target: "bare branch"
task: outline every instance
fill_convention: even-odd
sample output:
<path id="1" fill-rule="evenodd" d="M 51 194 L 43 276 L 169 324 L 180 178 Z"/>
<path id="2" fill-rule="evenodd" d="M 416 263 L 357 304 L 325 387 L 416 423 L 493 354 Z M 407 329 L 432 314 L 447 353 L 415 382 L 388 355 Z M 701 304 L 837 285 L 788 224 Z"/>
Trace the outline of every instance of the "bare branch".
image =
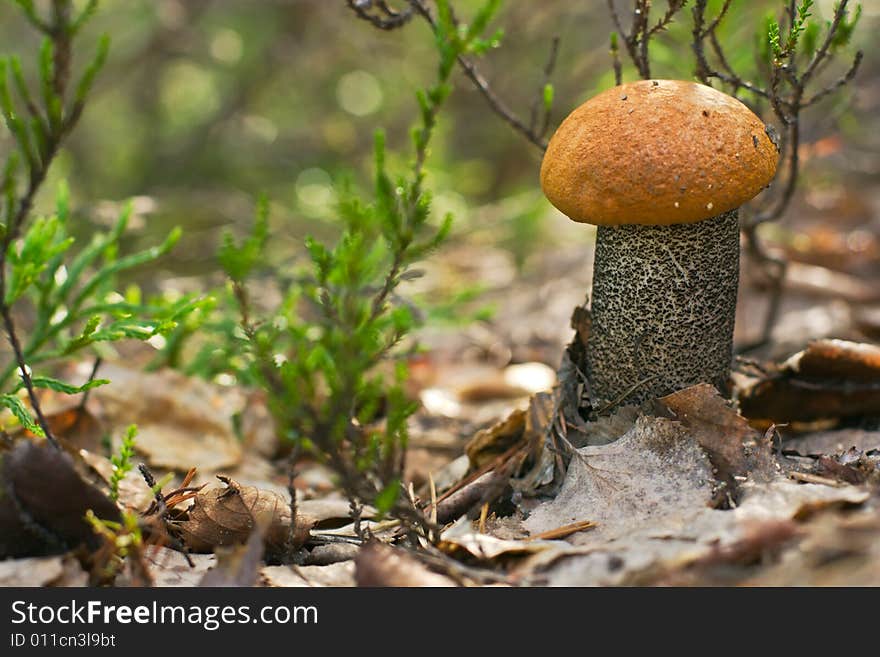
<path id="1" fill-rule="evenodd" d="M 412 6 L 402 11 L 395 10 L 388 6 L 387 2 L 380 0 L 375 1 L 369 0 L 346 0 L 347 5 L 359 18 L 368 22 L 378 29 L 389 31 L 403 27 L 409 22 L 413 15 Z M 375 13 L 371 13 L 371 9 L 375 9 Z"/>
<path id="2" fill-rule="evenodd" d="M 786 263 L 767 254 L 757 238 L 756 229 L 760 224 L 777 220 L 784 215 L 796 191 L 800 170 L 799 145 L 801 132 L 800 117 L 803 110 L 836 91 L 854 78 L 863 57 L 862 53 L 858 52 L 848 70 L 840 77 L 810 96 L 806 96 L 806 89 L 815 77 L 832 59 L 832 47 L 846 15 L 847 0 L 841 0 L 828 27 L 822 44 L 811 57 L 802 73 L 798 74 L 797 36 L 806 18 L 799 13 L 804 8 L 795 0 L 787 0 L 784 5 L 779 39 L 786 47 L 777 47 L 769 67 L 767 86 L 763 87 L 747 82 L 733 69 L 717 34 L 717 29 L 732 3 L 726 0 L 718 15 L 707 24 L 707 0 L 696 0 L 693 9 L 693 49 L 696 60 L 696 75 L 704 84 L 715 78 L 730 86 L 734 97 L 743 89 L 768 100 L 774 114 L 784 129 L 780 152 L 781 163 L 777 172 L 777 187 L 764 208 L 744 220 L 743 226 L 748 252 L 771 281 L 768 308 L 761 344 L 767 341 L 778 314 Z M 706 54 L 706 42 L 718 66 L 713 66 Z"/>
<path id="3" fill-rule="evenodd" d="M 543 94 L 546 87 L 550 82 L 557 60 L 560 42 L 560 36 L 554 36 L 552 40 L 549 55 L 543 71 L 543 78 L 534 102 L 531 109 L 530 120 L 530 132 L 540 137 L 544 137 L 549 127 L 550 117 L 550 112 L 545 106 Z M 539 117 L 543 117 L 540 121 L 539 127 Z"/>
<path id="4" fill-rule="evenodd" d="M 624 44 L 627 52 L 642 79 L 649 79 L 651 75 L 649 53 L 649 45 L 651 38 L 660 32 L 665 30 L 673 20 L 675 15 L 686 5 L 686 0 L 668 0 L 666 12 L 654 25 L 650 25 L 651 0 L 635 0 L 632 13 L 629 30 L 624 29 L 620 15 L 616 8 L 613 0 L 607 0 L 606 4 L 613 23 Z M 615 68 L 615 77 L 619 84 L 620 76 L 618 72 L 618 59 L 612 48 L 612 55 Z"/>
<path id="5" fill-rule="evenodd" d="M 810 62 L 807 66 L 801 78 L 803 84 L 805 85 L 812 77 L 820 63 L 825 59 L 829 52 L 830 48 L 839 29 L 841 22 L 847 14 L 846 10 L 849 0 L 841 0 L 836 7 L 835 13 L 827 30 L 826 36 L 822 44 L 814 54 Z"/>
<path id="6" fill-rule="evenodd" d="M 490 83 L 471 59 L 460 54 L 457 58 L 458 65 L 485 100 L 493 112 L 531 143 L 543 151 L 547 149 L 547 142 L 544 136 L 549 126 L 549 114 L 545 112 L 543 120 L 538 120 L 533 112 L 530 124 L 519 117 L 493 89 Z M 407 12 L 390 10 L 385 2 L 374 2 L 370 0 L 346 0 L 347 4 L 359 18 L 366 20 L 379 29 L 391 30 L 404 26 L 415 14 L 426 21 L 432 29 L 436 29 L 435 19 L 424 0 L 410 0 Z M 558 39 L 554 39 L 545 72 L 545 86 L 555 64 L 558 48 Z M 378 9 L 378 13 L 369 13 L 372 8 Z M 543 94 L 543 84 L 540 92 Z"/>
<path id="7" fill-rule="evenodd" d="M 801 106 L 805 108 L 810 106 L 827 96 L 833 93 L 848 83 L 853 80 L 863 59 L 863 52 L 858 50 L 851 65 L 845 74 L 826 87 L 816 93 L 808 99 L 803 101 Z"/>

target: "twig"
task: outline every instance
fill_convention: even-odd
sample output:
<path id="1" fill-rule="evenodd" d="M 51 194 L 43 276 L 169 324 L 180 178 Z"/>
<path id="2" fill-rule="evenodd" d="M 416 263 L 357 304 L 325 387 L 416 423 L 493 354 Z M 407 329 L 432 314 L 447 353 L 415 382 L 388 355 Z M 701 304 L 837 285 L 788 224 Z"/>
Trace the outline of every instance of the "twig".
<path id="1" fill-rule="evenodd" d="M 529 125 L 516 114 L 492 88 L 490 83 L 472 60 L 464 55 L 458 55 L 457 60 L 458 65 L 485 100 L 493 112 L 529 142 L 543 151 L 547 149 L 547 141 L 544 137 L 549 125 L 549 116 L 545 116 L 543 121 L 532 120 Z M 364 0 L 345 0 L 358 17 L 369 22 L 375 27 L 386 31 L 399 28 L 408 23 L 412 15 L 416 15 L 425 20 L 434 31 L 437 27 L 435 19 L 424 0 L 409 0 L 409 9 L 405 12 L 396 12 L 395 18 L 388 14 L 384 2 L 375 3 Z M 380 14 L 371 14 L 366 10 L 375 5 L 380 10 Z M 555 62 L 556 44 L 551 49 L 551 57 L 547 63 Z M 545 78 L 549 75 L 545 66 Z M 543 96 L 543 85 L 540 91 Z"/>
<path id="2" fill-rule="evenodd" d="M 586 520 L 565 525 L 560 527 L 527 537 L 523 541 L 550 540 L 556 540 L 563 539 L 575 533 L 594 528 L 599 525 L 594 521 Z"/>
<path id="3" fill-rule="evenodd" d="M 43 413 L 35 391 L 21 344 L 17 335 L 10 305 L 6 302 L 8 254 L 21 233 L 24 224 L 31 211 L 34 200 L 43 183 L 64 139 L 78 122 L 84 107 L 84 98 L 78 98 L 58 123 L 47 121 L 44 126 L 46 133 L 45 145 L 28 165 L 28 184 L 22 196 L 18 199 L 16 212 L 10 219 L 0 242 L 0 313 L 22 379 L 38 422 L 48 441 L 54 448 L 60 448 Z M 63 106 L 70 76 L 71 56 L 71 15 L 72 3 L 68 0 L 53 0 L 51 7 L 51 21 L 46 23 L 29 14 L 28 19 L 51 40 L 54 54 L 51 85 L 52 92 Z M 27 110 L 36 115 L 35 120 L 43 121 L 35 107 L 28 105 Z"/>
<path id="4" fill-rule="evenodd" d="M 297 474 L 296 465 L 299 455 L 299 444 L 296 444 L 288 459 L 288 477 L 287 490 L 290 497 L 289 507 L 290 513 L 290 526 L 286 540 L 285 555 L 288 560 L 292 560 L 296 542 L 296 532 L 298 513 L 297 495 L 295 485 L 295 481 Z"/>
<path id="5" fill-rule="evenodd" d="M 412 17 L 413 11 L 411 7 L 403 11 L 398 11 L 391 8 L 382 0 L 346 0 L 348 7 L 353 10 L 359 18 L 368 22 L 375 27 L 382 30 L 389 31 L 400 28 L 406 25 Z M 375 10 L 372 14 L 371 9 Z"/>
<path id="6" fill-rule="evenodd" d="M 686 0 L 668 0 L 666 11 L 656 24 L 650 25 L 651 0 L 634 0 L 629 30 L 625 29 L 622 18 L 615 5 L 614 0 L 606 0 L 607 7 L 613 24 L 622 41 L 627 52 L 640 77 L 648 80 L 651 76 L 649 53 L 649 44 L 652 37 L 665 30 L 673 20 L 675 16 L 686 4 Z M 612 48 L 615 77 L 619 85 L 621 77 L 616 49 Z"/>
<path id="7" fill-rule="evenodd" d="M 619 54 L 618 37 L 617 32 L 612 32 L 610 42 L 610 48 L 609 52 L 612 58 L 612 65 L 614 73 L 615 85 L 618 86 L 622 84 L 622 65 Z"/>
<path id="8" fill-rule="evenodd" d="M 12 315 L 7 304 L 0 302 L 0 310 L 10 343 L 13 349 L 18 364 L 21 377 L 39 425 L 49 443 L 54 447 L 60 450 L 60 446 L 54 435 L 44 415 L 35 391 L 28 367 L 25 362 L 20 343 L 16 333 Z"/>
<path id="9" fill-rule="evenodd" d="M 84 413 L 88 400 L 91 394 L 92 388 L 87 388 L 83 394 L 81 399 L 76 409 L 77 419 Z M 89 384 L 95 380 L 98 372 L 103 362 L 102 357 L 97 357 L 87 380 L 86 384 Z"/>
<path id="10" fill-rule="evenodd" d="M 185 545 L 176 537 L 170 532 L 170 520 L 168 517 L 168 509 L 165 498 L 162 494 L 161 490 L 156 488 L 156 482 L 154 477 L 146 464 L 142 463 L 138 465 L 138 469 L 145 481 L 152 491 L 154 495 L 155 511 L 162 524 L 165 536 L 173 548 L 179 551 L 184 557 L 190 567 L 194 569 L 195 565 L 190 556 Z"/>
<path id="11" fill-rule="evenodd" d="M 782 129 L 783 142 L 779 144 L 781 164 L 777 172 L 776 181 L 784 181 L 761 209 L 743 218 L 742 225 L 748 252 L 769 280 L 768 307 L 759 341 L 745 349 L 749 350 L 767 343 L 778 318 L 787 264 L 785 260 L 771 256 L 762 246 L 756 232 L 758 225 L 779 220 L 790 206 L 798 184 L 800 171 L 799 147 L 801 136 L 801 114 L 803 110 L 836 91 L 853 79 L 864 56 L 859 51 L 844 74 L 808 97 L 806 90 L 818 72 L 830 61 L 833 44 L 847 13 L 848 0 L 842 0 L 837 4 L 821 45 L 811 57 L 803 71 L 799 74 L 796 47 L 799 6 L 796 0 L 785 2 L 782 32 L 778 41 L 785 44 L 772 53 L 767 83 L 764 87 L 745 80 L 732 67 L 720 42 L 717 31 L 733 1 L 726 0 L 716 17 L 708 21 L 706 16 L 708 0 L 696 0 L 692 10 L 693 21 L 692 46 L 696 62 L 695 76 L 707 85 L 714 77 L 729 86 L 734 97 L 744 90 L 768 101 Z M 717 62 L 715 67 L 706 55 L 706 43 Z"/>
<path id="12" fill-rule="evenodd" d="M 543 91 L 550 82 L 557 61 L 560 43 L 560 36 L 554 36 L 552 40 L 550 49 L 547 61 L 543 70 L 543 79 L 540 88 L 540 92 L 537 96 L 533 104 L 531 109 L 529 131 L 533 134 L 543 138 L 548 131 L 550 119 L 550 112 L 546 107 L 543 95 Z M 539 126 L 539 117 L 543 117 L 540 121 Z"/>
<path id="13" fill-rule="evenodd" d="M 806 473 L 798 471 L 794 471 L 789 474 L 790 479 L 804 483 L 809 483 L 822 485 L 826 485 L 832 487 L 840 487 L 844 484 L 836 480 L 809 473 Z"/>

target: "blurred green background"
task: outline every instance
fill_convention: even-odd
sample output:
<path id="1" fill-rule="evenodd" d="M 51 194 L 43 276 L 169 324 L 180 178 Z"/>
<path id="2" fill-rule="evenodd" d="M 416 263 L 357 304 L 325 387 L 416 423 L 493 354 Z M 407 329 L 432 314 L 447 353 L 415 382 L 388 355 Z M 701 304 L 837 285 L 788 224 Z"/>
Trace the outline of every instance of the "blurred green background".
<path id="1" fill-rule="evenodd" d="M 55 167 L 38 206 L 46 210 L 58 178 L 69 179 L 83 235 L 112 219 L 121 200 L 136 197 L 137 220 L 133 225 L 132 246 L 150 243 L 178 223 L 186 229 L 183 242 L 151 277 L 184 287 L 198 287 L 217 270 L 213 257 L 222 226 L 244 231 L 251 220 L 254 195 L 265 191 L 273 202 L 273 249 L 282 256 L 296 251 L 307 233 L 325 236 L 334 233 L 334 183 L 347 179 L 356 188 L 370 185 L 372 134 L 382 127 L 402 168 L 409 156 L 408 132 L 416 117 L 415 90 L 432 82 L 435 56 L 428 27 L 416 19 L 403 29 L 385 33 L 356 18 L 341 0 L 106 0 L 78 46 L 90 50 L 100 32 L 112 34 L 112 53 L 81 122 Z M 506 251 L 522 271 L 535 251 L 566 241 L 591 239 L 589 231 L 575 230 L 542 199 L 537 179 L 541 152 L 491 113 L 483 99 L 459 71 L 452 100 L 443 114 L 428 166 L 438 216 L 451 209 L 457 217 L 453 240 L 489 243 Z M 553 36 L 561 37 L 551 128 L 581 101 L 614 83 L 607 46 L 612 25 L 604 1 L 545 0 L 529 2 L 506 1 L 494 25 L 504 29 L 503 43 L 479 64 L 500 97 L 526 120 L 543 83 L 543 70 Z M 852 46 L 866 49 L 866 59 L 854 85 L 805 114 L 806 143 L 841 132 L 844 156 L 820 176 L 855 176 L 876 184 L 880 176 L 878 124 L 880 55 L 875 46 L 880 17 L 880 0 L 863 0 L 864 13 Z M 737 1 L 723 33 L 735 68 L 754 72 L 758 27 L 765 12 L 779 9 L 779 1 Z M 689 47 L 690 13 L 686 9 L 671 30 L 652 43 L 653 76 L 689 79 L 694 66 Z M 37 42 L 11 1 L 0 2 L 0 51 L 20 54 L 32 68 Z M 454 4 L 465 19 L 479 2 L 460 0 Z M 833 2 L 817 1 L 814 14 L 828 17 Z M 12 146 L 8 133 L 0 131 L 0 152 Z M 624 80 L 636 79 L 630 66 L 625 66 Z M 658 14 L 666 3 L 655 2 Z"/>

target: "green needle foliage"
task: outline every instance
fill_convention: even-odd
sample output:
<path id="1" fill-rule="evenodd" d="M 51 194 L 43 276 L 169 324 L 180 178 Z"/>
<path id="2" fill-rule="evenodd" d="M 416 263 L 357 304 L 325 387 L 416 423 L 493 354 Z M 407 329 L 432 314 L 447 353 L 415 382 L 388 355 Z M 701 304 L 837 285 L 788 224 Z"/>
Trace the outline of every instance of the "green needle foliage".
<path id="1" fill-rule="evenodd" d="M 397 293 L 401 283 L 413 275 L 412 266 L 433 251 L 448 235 L 453 217 L 447 215 L 437 227 L 429 223 L 431 196 L 425 185 L 425 162 L 440 111 L 451 90 L 450 79 L 460 54 L 480 54 L 496 43 L 499 36 L 483 37 L 498 3 L 490 0 L 477 13 L 469 26 L 457 24 L 446 2 L 438 2 L 436 18 L 431 24 L 439 60 L 436 83 L 416 94 L 421 118 L 412 132 L 413 160 L 407 175 L 394 176 L 387 170 L 385 137 L 379 132 L 375 139 L 375 184 L 372 198 L 364 199 L 345 191 L 337 209 L 343 228 L 337 242 L 330 244 L 307 238 L 308 264 L 286 289 L 282 302 L 266 317 L 256 318 L 248 294 L 248 282 L 262 262 L 268 237 L 268 204 L 261 200 L 252 234 L 240 244 L 227 235 L 219 259 L 230 280 L 229 294 L 236 304 L 241 318 L 224 353 L 240 381 L 256 383 L 265 389 L 279 430 L 298 447 L 319 456 L 334 469 L 355 510 L 368 503 L 404 522 L 411 529 L 429 530 L 427 520 L 403 493 L 401 482 L 407 443 L 407 420 L 417 407 L 403 392 L 407 369 L 397 357 L 400 343 L 409 335 L 423 314 Z"/>
<path id="2" fill-rule="evenodd" d="M 135 455 L 135 448 L 137 432 L 137 425 L 130 425 L 122 439 L 119 452 L 110 457 L 113 470 L 109 484 L 110 486 L 110 497 L 113 501 L 117 501 L 119 496 L 119 485 L 122 480 L 134 467 L 132 461 Z"/>
<path id="3" fill-rule="evenodd" d="M 842 17 L 835 21 L 825 21 L 824 26 L 813 17 L 814 0 L 800 0 L 786 28 L 772 12 L 766 16 L 762 43 L 762 54 L 765 60 L 770 60 L 774 67 L 780 68 L 800 62 L 808 64 L 819 50 L 823 31 L 828 36 L 827 43 L 823 46 L 833 52 L 847 45 L 860 18 L 862 9 L 861 5 L 857 5 L 851 18 L 845 11 L 841 12 L 840 2 L 836 3 L 832 13 L 836 16 L 840 13 Z"/>
<path id="4" fill-rule="evenodd" d="M 76 80 L 72 71 L 73 41 L 98 7 L 93 0 L 77 11 L 72 0 L 54 0 L 44 17 L 31 0 L 15 0 L 28 22 L 44 36 L 38 56 L 36 92 L 28 83 L 17 56 L 0 58 L 0 111 L 14 142 L 14 149 L 6 155 L 0 182 L 0 316 L 12 350 L 0 363 L 0 401 L 28 430 L 53 440 L 34 389 L 45 388 L 67 394 L 80 393 L 108 381 L 94 379 L 77 387 L 47 376 L 34 374 L 31 368 L 69 357 L 89 347 L 100 352 L 100 345 L 124 339 L 146 340 L 167 332 L 202 302 L 189 298 L 171 302 L 162 299 L 143 301 L 136 288 L 120 295 L 117 289 L 119 273 L 153 261 L 170 250 L 180 236 L 175 229 L 161 245 L 134 254 L 119 256 L 119 244 L 132 210 L 127 206 L 110 232 L 95 234 L 86 246 L 75 250 L 70 231 L 69 192 L 63 183 L 58 191 L 55 212 L 49 216 L 33 216 L 33 203 L 62 144 L 78 121 L 95 78 L 108 55 L 109 38 L 101 38 L 95 53 Z M 28 410 L 19 393 L 24 388 L 31 402 Z M 19 321 L 27 328 L 23 332 L 16 329 Z"/>

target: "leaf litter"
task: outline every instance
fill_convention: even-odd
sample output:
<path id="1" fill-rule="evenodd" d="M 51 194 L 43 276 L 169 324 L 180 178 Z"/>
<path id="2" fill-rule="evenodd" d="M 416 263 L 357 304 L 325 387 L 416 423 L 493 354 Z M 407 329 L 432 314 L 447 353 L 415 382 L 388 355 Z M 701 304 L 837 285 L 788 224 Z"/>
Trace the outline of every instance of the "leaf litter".
<path id="1" fill-rule="evenodd" d="M 523 526 L 534 534 L 579 520 L 594 520 L 597 528 L 571 536 L 567 542 L 576 548 L 538 556 L 519 572 L 528 582 L 552 585 L 601 585 L 650 582 L 659 575 L 713 558 L 717 553 L 740 553 L 760 535 L 789 539 L 800 534 L 795 524 L 834 508 L 857 507 L 870 499 L 870 491 L 854 486 L 833 487 L 793 481 L 773 465 L 772 445 L 763 441 L 732 408 L 727 407 L 711 386 L 695 386 L 660 400 L 677 418 L 640 415 L 627 433 L 611 444 L 579 448 L 573 457 L 559 495 L 532 508 Z M 737 486 L 737 495 L 732 497 L 729 510 L 715 508 L 717 487 L 733 480 Z"/>
<path id="2" fill-rule="evenodd" d="M 434 454 L 408 474 L 418 484 L 433 479 L 442 503 L 473 485 L 471 502 L 450 509 L 441 542 L 443 557 L 412 562 L 405 551 L 380 545 L 379 570 L 402 554 L 404 568 L 375 575 L 377 582 L 427 582 L 434 576 L 460 584 L 499 582 L 527 585 L 558 584 L 771 584 L 877 582 L 874 489 L 877 425 L 812 425 L 790 390 L 807 382 L 832 419 L 854 399 L 874 400 L 877 384 L 869 349 L 828 341 L 753 378 L 768 404 L 754 413 L 754 392 L 742 391 L 744 417 L 707 386 L 684 390 L 645 409 L 627 408 L 610 417 L 579 419 L 563 397 L 486 376 L 485 368 L 469 382 L 466 371 L 457 381 L 438 371 L 430 386 L 458 404 L 456 418 L 424 408 L 412 423 L 413 443 Z M 168 546 L 145 546 L 145 559 L 156 586 L 212 584 L 292 586 L 351 586 L 365 581 L 369 561 L 357 572 L 363 548 L 351 523 L 347 501 L 332 495 L 333 482 L 318 464 L 305 462 L 296 474 L 298 522 L 315 524 L 301 536 L 305 547 L 302 565 L 267 565 L 255 518 L 265 515 L 274 519 L 277 549 L 282 531 L 291 527 L 283 464 L 268 461 L 281 455 L 264 406 L 237 390 L 204 384 L 162 372 L 149 379 L 139 372 L 107 372 L 121 387 L 95 390 L 86 411 L 115 437 L 133 419 L 148 428 L 140 454 L 157 471 L 183 472 L 198 465 L 201 483 L 220 471 L 243 491 L 218 501 L 229 486 L 216 484 L 200 491 L 174 519 L 189 530 L 193 543 L 221 555 L 190 553 L 191 567 L 181 552 Z M 143 511 L 152 499 L 150 489 L 133 473 L 119 487 L 123 505 Z M 80 454 L 93 471 L 108 474 L 94 430 L 83 432 Z M 55 556 L 36 580 L 59 584 L 58 563 L 79 564 L 66 556 Z M 563 410 L 568 444 L 574 449 L 566 468 L 557 467 L 566 443 L 553 440 Z M 363 523 L 386 542 L 398 538 L 388 525 L 374 518 Z M 793 417 L 806 425 L 757 432 Z M 233 433 L 231 418 L 244 407 L 241 436 Z M 862 484 L 847 482 L 854 470 L 864 474 Z M 856 361 L 855 368 L 838 366 L 839 359 Z M 13 568 L 24 560 L 4 562 Z M 791 479 L 797 473 L 813 479 Z"/>

